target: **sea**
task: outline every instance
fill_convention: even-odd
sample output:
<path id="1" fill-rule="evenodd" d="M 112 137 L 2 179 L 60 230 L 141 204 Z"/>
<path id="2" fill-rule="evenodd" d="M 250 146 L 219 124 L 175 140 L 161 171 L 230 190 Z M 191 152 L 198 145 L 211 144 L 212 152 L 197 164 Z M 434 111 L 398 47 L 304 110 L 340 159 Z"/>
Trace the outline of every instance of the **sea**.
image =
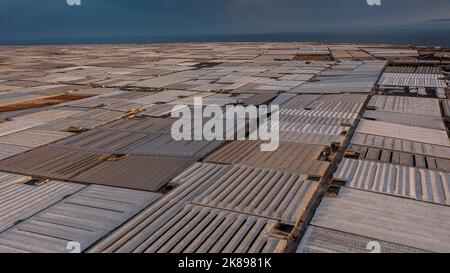
<path id="1" fill-rule="evenodd" d="M 187 35 L 169 36 L 138 36 L 73 38 L 69 37 L 54 39 L 47 38 L 43 39 L 0 40 L 0 45 L 37 45 L 60 44 L 109 44 L 150 43 L 163 43 L 226 42 L 309 42 L 332 43 L 352 43 L 375 44 L 409 45 L 420 46 L 440 46 L 450 48 L 450 30 L 419 30 L 397 31 L 359 32 L 322 32 L 300 33 L 266 33 L 232 34 Z"/>

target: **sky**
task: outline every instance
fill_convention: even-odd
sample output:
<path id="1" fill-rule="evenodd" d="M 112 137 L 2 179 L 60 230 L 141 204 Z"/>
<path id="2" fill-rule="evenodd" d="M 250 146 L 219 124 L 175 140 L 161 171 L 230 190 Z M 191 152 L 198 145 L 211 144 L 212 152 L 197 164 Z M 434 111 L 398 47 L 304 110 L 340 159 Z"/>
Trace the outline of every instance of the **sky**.
<path id="1" fill-rule="evenodd" d="M 350 33 L 363 35 L 367 38 L 373 35 L 373 40 L 404 35 L 405 42 L 414 41 L 415 35 L 431 43 L 439 43 L 446 40 L 450 31 L 450 0 L 381 0 L 381 6 L 369 6 L 366 0 L 81 0 L 81 6 L 70 6 L 66 2 L 78 0 L 0 0 L 0 43 L 52 43 L 124 41 L 128 42 L 157 41 L 180 41 L 189 37 L 194 40 L 203 36 L 252 38 L 257 37 L 271 39 L 285 39 L 288 34 L 296 33 L 301 38 L 301 34 L 323 34 L 331 40 L 336 39 Z M 313 40 L 315 36 L 303 36 Z"/>

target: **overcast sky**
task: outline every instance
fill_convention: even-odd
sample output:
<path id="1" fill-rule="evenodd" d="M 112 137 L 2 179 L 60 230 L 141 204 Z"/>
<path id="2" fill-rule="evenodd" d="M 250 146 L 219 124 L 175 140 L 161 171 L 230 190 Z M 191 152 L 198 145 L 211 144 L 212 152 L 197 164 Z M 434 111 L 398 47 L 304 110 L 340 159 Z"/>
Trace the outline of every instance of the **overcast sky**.
<path id="1" fill-rule="evenodd" d="M 91 39 L 95 40 L 136 37 L 148 37 L 167 36 L 225 34 L 270 33 L 338 32 L 349 31 L 369 33 L 373 31 L 418 30 L 429 29 L 446 31 L 450 30 L 450 0 L 382 0 L 382 5 L 377 7 L 368 5 L 366 0 L 81 0 L 81 6 L 69 6 L 65 0 L 0 0 L 0 42 L 43 40 L 47 39 L 54 40 Z"/>

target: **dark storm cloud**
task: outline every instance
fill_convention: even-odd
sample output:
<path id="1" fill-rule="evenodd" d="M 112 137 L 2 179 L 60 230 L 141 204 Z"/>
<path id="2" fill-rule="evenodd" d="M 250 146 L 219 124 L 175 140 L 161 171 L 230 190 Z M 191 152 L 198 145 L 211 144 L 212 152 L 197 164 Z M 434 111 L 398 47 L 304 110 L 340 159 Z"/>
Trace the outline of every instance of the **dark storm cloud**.
<path id="1" fill-rule="evenodd" d="M 443 22 L 450 22 L 450 18 L 440 18 L 438 19 L 432 19 L 428 21 L 431 22 L 440 22 L 438 23 Z"/>

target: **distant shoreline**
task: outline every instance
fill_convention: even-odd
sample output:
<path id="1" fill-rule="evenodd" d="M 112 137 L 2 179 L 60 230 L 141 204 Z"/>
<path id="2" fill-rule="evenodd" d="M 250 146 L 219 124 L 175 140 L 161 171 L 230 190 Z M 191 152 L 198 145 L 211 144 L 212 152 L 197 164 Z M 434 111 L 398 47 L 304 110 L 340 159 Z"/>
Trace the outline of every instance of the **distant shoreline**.
<path id="1" fill-rule="evenodd" d="M 271 33 L 249 34 L 233 34 L 199 35 L 168 36 L 136 37 L 117 37 L 71 38 L 71 37 L 56 39 L 32 39 L 0 40 L 0 45 L 57 45 L 80 44 L 136 44 L 159 43 L 185 43 L 208 42 L 299 42 L 340 43 L 380 44 L 401 45 L 430 46 L 442 46 L 450 49 L 450 30 L 425 30 L 423 31 L 402 31 L 388 32 L 354 33 L 350 32 L 344 33 Z"/>

